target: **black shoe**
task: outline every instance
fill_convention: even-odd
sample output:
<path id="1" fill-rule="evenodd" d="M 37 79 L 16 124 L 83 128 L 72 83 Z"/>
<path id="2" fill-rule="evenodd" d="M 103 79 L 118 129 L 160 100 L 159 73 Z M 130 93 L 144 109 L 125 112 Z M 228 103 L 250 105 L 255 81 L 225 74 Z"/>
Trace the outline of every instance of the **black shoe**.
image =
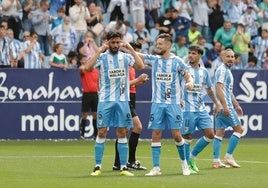
<path id="1" fill-rule="evenodd" d="M 120 170 L 120 166 L 116 166 L 114 165 L 112 169 L 115 171 L 119 171 Z"/>
<path id="2" fill-rule="evenodd" d="M 140 165 L 142 164 L 137 160 L 135 162 L 134 162 L 129 163 L 128 161 L 127 166 L 128 168 L 136 170 L 147 170 L 147 168 Z"/>
<path id="3" fill-rule="evenodd" d="M 116 171 L 120 171 L 121 170 L 120 166 L 118 166 L 114 165 L 112 169 L 112 170 Z M 133 170 L 132 168 L 124 167 L 124 170 L 130 171 Z"/>

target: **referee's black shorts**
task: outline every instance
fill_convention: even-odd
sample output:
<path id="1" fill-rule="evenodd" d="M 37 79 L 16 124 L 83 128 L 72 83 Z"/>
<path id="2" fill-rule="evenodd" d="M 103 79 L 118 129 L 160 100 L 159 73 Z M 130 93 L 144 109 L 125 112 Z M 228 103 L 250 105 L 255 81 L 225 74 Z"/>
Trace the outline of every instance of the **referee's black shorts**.
<path id="1" fill-rule="evenodd" d="M 96 92 L 90 92 L 88 93 L 83 93 L 82 98 L 82 112 L 89 112 L 91 109 L 91 112 L 97 112 L 98 98 L 98 93 Z"/>

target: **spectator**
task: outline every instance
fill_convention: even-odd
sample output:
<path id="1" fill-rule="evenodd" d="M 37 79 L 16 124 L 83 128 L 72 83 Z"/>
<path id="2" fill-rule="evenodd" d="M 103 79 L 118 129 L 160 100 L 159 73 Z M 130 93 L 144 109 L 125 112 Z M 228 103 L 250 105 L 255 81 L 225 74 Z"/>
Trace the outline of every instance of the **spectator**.
<path id="1" fill-rule="evenodd" d="M 23 58 L 23 49 L 22 44 L 20 40 L 14 38 L 14 33 L 12 29 L 8 29 L 7 32 L 7 37 L 9 38 L 11 45 L 13 49 L 12 52 L 15 53 L 10 56 L 12 57 L 10 61 L 11 61 L 11 67 L 17 68 L 19 63 Z"/>
<path id="2" fill-rule="evenodd" d="M 207 62 L 204 62 L 204 66 L 207 68 L 211 68 L 214 60 L 216 60 L 219 56 L 222 49 L 222 47 L 221 43 L 217 41 L 217 42 L 214 43 L 213 48 L 207 51 L 205 55 L 207 59 Z"/>
<path id="3" fill-rule="evenodd" d="M 57 17 L 53 17 L 52 20 L 53 20 L 52 23 L 51 30 L 58 26 L 58 25 L 62 24 L 63 21 L 65 16 L 65 12 L 64 8 L 59 8 L 57 11 Z"/>
<path id="4" fill-rule="evenodd" d="M 23 43 L 24 55 L 24 68 L 29 69 L 39 69 L 44 66 L 43 59 L 44 59 L 44 55 L 41 53 L 41 49 L 40 45 L 38 41 L 38 35 L 36 32 L 32 31 L 30 35 L 30 38 Z"/>
<path id="5" fill-rule="evenodd" d="M 241 69 L 241 64 L 240 66 L 241 62 L 241 59 L 240 54 L 234 54 L 234 58 L 233 67 L 232 65 L 231 69 Z"/>
<path id="6" fill-rule="evenodd" d="M 143 39 L 141 52 L 144 53 L 149 53 L 149 49 L 151 41 L 151 37 L 149 32 L 145 27 L 144 29 L 144 24 L 143 26 L 142 22 L 137 22 L 136 25 L 136 29 L 133 35 L 134 41 L 137 41 L 138 38 L 142 38 Z"/>
<path id="7" fill-rule="evenodd" d="M 224 16 L 223 18 L 224 13 L 221 7 L 222 1 L 212 0 L 208 0 L 208 5 L 211 11 L 209 13 L 208 20 L 211 34 L 212 38 L 213 38 L 217 30 L 218 29 L 223 26 L 224 20 Z"/>
<path id="8" fill-rule="evenodd" d="M 82 40 L 87 30 L 87 21 L 90 17 L 90 15 L 88 9 L 85 4 L 82 0 L 75 0 L 75 5 L 72 6 L 69 10 L 70 17 L 71 23 L 73 26 L 75 30 L 76 36 L 76 42 L 75 46 Z"/>
<path id="9" fill-rule="evenodd" d="M 250 34 L 251 38 L 251 40 L 258 36 L 258 26 L 259 28 L 258 18 L 256 12 L 254 10 L 254 5 L 252 4 L 248 4 L 245 13 L 241 16 L 240 21 L 244 22 L 245 24 L 245 31 Z"/>
<path id="10" fill-rule="evenodd" d="M 6 19 L 2 19 L 1 21 L 1 25 L 4 29 L 4 33 L 6 36 L 6 32 L 9 27 L 8 24 L 8 20 Z"/>
<path id="11" fill-rule="evenodd" d="M 172 23 L 175 34 L 175 38 L 178 38 L 180 36 L 185 36 L 188 40 L 188 32 L 190 28 L 191 24 L 189 20 L 188 19 L 184 17 L 178 16 L 178 11 L 175 9 L 173 9 L 172 12 Z"/>
<path id="12" fill-rule="evenodd" d="M 191 26 L 188 32 L 188 36 L 189 44 L 197 44 L 198 40 L 198 37 L 202 35 L 201 34 L 199 30 L 198 29 L 198 24 L 194 22 L 192 22 Z"/>
<path id="13" fill-rule="evenodd" d="M 96 26 L 98 24 L 102 24 L 102 23 L 104 19 L 102 15 L 102 11 L 101 7 L 95 5 L 97 4 L 93 2 L 92 1 L 89 5 L 89 9 L 90 17 L 87 22 L 88 29 L 93 30 L 94 26 Z M 101 44 L 101 36 L 100 34 L 96 34 L 95 33 L 94 38 L 98 46 L 102 45 Z"/>
<path id="14" fill-rule="evenodd" d="M 241 61 L 239 65 L 240 65 L 240 69 L 244 68 L 246 65 L 248 61 L 249 46 L 250 40 L 250 34 L 246 32 L 245 31 L 245 24 L 241 22 L 237 24 L 237 30 L 235 34 L 232 39 L 233 49 L 235 53 L 240 55 L 240 59 Z"/>
<path id="15" fill-rule="evenodd" d="M 22 7 L 20 1 L 21 0 L 3 0 L 2 3 L 2 16 L 3 18 L 8 20 L 8 24 L 9 28 L 11 28 L 14 32 L 14 38 L 19 39 L 19 36 L 22 28 L 22 24 L 21 20 L 19 16 L 19 11 Z"/>
<path id="16" fill-rule="evenodd" d="M 232 25 L 232 24 L 229 20 L 225 20 L 223 27 L 219 28 L 216 32 L 216 33 L 214 37 L 214 44 L 217 41 L 221 42 L 221 43 L 224 47 L 225 49 L 230 48 L 232 48 L 232 40 L 234 33 L 235 35 L 236 30 Z"/>
<path id="17" fill-rule="evenodd" d="M 209 30 L 208 19 L 209 9 L 206 1 L 204 0 L 192 0 L 193 10 L 193 21 L 198 24 L 198 30 L 200 31 L 202 36 L 205 37 L 208 42 L 212 41 L 211 40 L 211 36 L 209 34 Z"/>
<path id="18" fill-rule="evenodd" d="M 145 14 L 145 26 L 147 30 L 149 30 L 154 27 L 156 22 L 157 22 L 159 16 L 158 14 L 159 0 L 144 0 Z"/>
<path id="19" fill-rule="evenodd" d="M 179 57 L 182 58 L 186 57 L 188 54 L 188 49 L 186 45 L 187 41 L 186 43 L 186 37 L 184 36 L 181 36 L 177 37 L 175 41 L 177 41 L 173 43 L 170 51 Z"/>
<path id="20" fill-rule="evenodd" d="M 61 9 L 65 14 L 66 6 L 66 0 L 50 0 L 49 12 L 51 17 L 57 18 L 58 16 L 58 10 Z"/>
<path id="21" fill-rule="evenodd" d="M 23 27 L 24 31 L 29 31 L 30 33 L 33 29 L 33 27 L 32 20 L 33 12 L 40 7 L 40 0 L 25 0 L 22 5 L 23 9 L 23 13 L 22 18 Z"/>
<path id="22" fill-rule="evenodd" d="M 63 23 L 56 27 L 51 31 L 52 38 L 54 42 L 55 43 L 59 43 L 63 44 L 64 48 L 63 52 L 66 56 L 70 51 L 74 51 L 75 49 L 76 39 L 75 30 L 71 25 L 69 16 L 65 16 L 63 22 Z"/>
<path id="23" fill-rule="evenodd" d="M 126 0 L 111 0 L 108 7 L 107 12 L 109 18 L 110 16 L 110 21 L 123 20 L 127 20 L 128 13 L 128 9 L 127 5 Z"/>
<path id="24" fill-rule="evenodd" d="M 131 26 L 129 21 L 124 21 L 125 29 L 125 33 L 123 35 L 123 41 L 128 42 L 134 41 L 133 40 L 133 30 Z"/>
<path id="25" fill-rule="evenodd" d="M 260 2 L 258 6 L 259 10 L 258 14 L 259 22 L 262 27 L 263 28 L 264 28 L 268 29 L 267 27 L 268 25 L 268 0 L 262 0 L 264 1 Z"/>
<path id="26" fill-rule="evenodd" d="M 189 23 L 187 24 L 190 24 L 192 19 L 190 15 L 194 12 L 193 11 L 190 1 L 189 3 L 189 0 L 180 0 L 175 2 L 174 3 L 174 7 L 177 11 L 178 9 L 179 16 L 185 18 Z"/>
<path id="27" fill-rule="evenodd" d="M 258 60 L 258 63 L 257 63 L 262 69 L 264 66 L 264 64 L 266 53 L 265 54 L 267 47 L 268 49 L 268 30 L 264 28 L 263 28 L 261 32 L 261 36 L 259 36 L 253 39 L 250 44 L 250 52 L 256 56 Z"/>
<path id="28" fill-rule="evenodd" d="M 10 68 L 11 66 L 10 60 L 12 60 L 12 59 L 11 55 L 16 53 L 13 52 L 11 53 L 10 54 L 11 50 L 14 50 L 14 48 L 12 48 L 10 41 L 8 37 L 6 37 L 6 31 L 3 25 L 1 23 L 0 28 L 0 42 L 1 46 L 0 61 L 0 68 Z"/>
<path id="29" fill-rule="evenodd" d="M 166 33 L 172 35 L 173 35 L 174 30 L 173 29 L 172 22 L 171 18 L 172 10 L 173 9 L 169 8 L 165 10 L 165 14 L 163 16 L 159 17 L 155 25 L 155 27 L 158 31 L 159 29 L 159 34 Z"/>
<path id="30" fill-rule="evenodd" d="M 87 31 L 84 37 L 83 41 L 79 42 L 77 46 L 77 50 L 78 56 L 81 54 L 87 57 L 88 60 L 92 58 L 98 50 L 98 47 L 95 42 L 93 37 L 93 33 L 89 31 Z"/>
<path id="31" fill-rule="evenodd" d="M 246 5 L 244 4 L 242 0 L 231 0 L 231 1 L 227 9 L 227 14 L 228 18 L 231 22 L 234 27 L 237 27 L 237 25 L 243 13 L 246 9 Z"/>
<path id="32" fill-rule="evenodd" d="M 137 23 L 140 22 L 144 25 L 145 25 L 145 15 L 144 0 L 134 0 L 130 1 L 130 11 L 134 27 Z"/>
<path id="33" fill-rule="evenodd" d="M 77 56 L 77 53 L 74 51 L 70 51 L 67 56 L 68 66 L 70 68 L 77 68 L 81 65 L 78 64 Z"/>
<path id="34" fill-rule="evenodd" d="M 58 43 L 53 46 L 53 52 L 50 57 L 49 63 L 51 68 L 60 68 L 64 70 L 65 71 L 66 71 L 68 67 L 68 63 L 66 57 L 63 53 L 63 50 L 64 46 L 60 43 Z"/>
<path id="35" fill-rule="evenodd" d="M 109 24 L 107 25 L 103 34 L 103 39 L 106 40 L 106 36 L 108 32 L 112 31 L 114 32 L 118 32 L 123 35 L 125 34 L 126 30 L 126 28 L 122 20 L 116 20 L 118 21 L 113 21 L 109 22 Z"/>
<path id="36" fill-rule="evenodd" d="M 253 55 L 251 55 L 250 57 L 249 55 L 248 62 L 248 63 L 245 67 L 245 69 L 249 69 L 258 70 L 262 68 L 258 66 L 257 62 L 257 58 Z M 267 71 L 268 67 L 268 64 L 265 60 L 265 68 Z"/>
<path id="37" fill-rule="evenodd" d="M 41 0 L 40 4 L 40 8 L 34 11 L 32 19 L 34 30 L 37 33 L 38 37 L 38 41 L 41 47 L 41 49 L 43 53 L 45 56 L 49 56 L 50 55 L 49 36 L 50 31 L 49 30 L 49 25 L 51 21 L 48 9 L 49 8 L 49 4 L 48 0 Z"/>
<path id="38" fill-rule="evenodd" d="M 21 43 L 22 48 L 23 52 L 22 53 L 23 57 L 22 58 L 18 63 L 18 67 L 20 68 L 24 68 L 24 43 L 29 40 L 30 40 L 30 32 L 28 31 L 24 31 L 23 33 L 23 37 Z"/>

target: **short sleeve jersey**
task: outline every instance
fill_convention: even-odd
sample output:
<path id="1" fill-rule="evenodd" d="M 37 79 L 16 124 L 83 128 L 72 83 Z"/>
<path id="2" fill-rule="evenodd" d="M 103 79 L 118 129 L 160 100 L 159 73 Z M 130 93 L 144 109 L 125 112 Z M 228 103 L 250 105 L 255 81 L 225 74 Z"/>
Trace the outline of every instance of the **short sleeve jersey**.
<path id="1" fill-rule="evenodd" d="M 152 68 L 152 100 L 150 100 L 154 103 L 173 104 L 180 104 L 181 92 L 181 87 L 180 80 L 181 76 L 184 76 L 188 68 L 182 59 L 174 55 L 173 55 L 167 59 L 162 58 L 159 56 L 149 55 L 145 55 L 144 58 L 144 64 Z"/>
<path id="2" fill-rule="evenodd" d="M 233 108 L 232 100 L 233 84 L 233 76 L 229 67 L 228 67 L 224 64 L 222 64 L 216 71 L 215 76 L 216 82 L 214 83 L 220 83 L 224 84 L 224 93 L 228 108 L 230 109 Z"/>
<path id="3" fill-rule="evenodd" d="M 191 68 L 193 67 L 189 68 L 189 72 L 193 78 L 194 82 L 194 88 L 191 90 L 186 90 L 188 89 L 184 87 L 183 92 L 183 97 L 185 102 L 184 107 L 184 111 L 198 112 L 203 111 L 205 110 L 205 106 L 203 98 L 204 89 L 208 88 L 212 88 L 212 83 L 208 73 L 207 69 L 203 67 L 197 68 Z M 185 81 L 182 82 L 185 83 Z M 186 84 L 181 84 L 184 85 Z"/>
<path id="4" fill-rule="evenodd" d="M 99 71 L 99 101 L 101 102 L 114 101 L 129 101 L 129 71 L 128 67 L 134 65 L 134 57 L 129 54 L 124 53 L 119 51 L 117 54 L 110 54 L 108 50 L 100 55 L 95 64 L 94 68 L 97 68 Z"/>

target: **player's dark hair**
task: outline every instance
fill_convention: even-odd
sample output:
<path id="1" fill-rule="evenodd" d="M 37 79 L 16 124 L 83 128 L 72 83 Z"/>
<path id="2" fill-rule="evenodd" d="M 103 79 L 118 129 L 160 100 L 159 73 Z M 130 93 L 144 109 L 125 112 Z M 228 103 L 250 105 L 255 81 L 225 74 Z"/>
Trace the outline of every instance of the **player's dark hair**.
<path id="1" fill-rule="evenodd" d="M 192 45 L 190 46 L 189 46 L 188 50 L 190 51 L 194 51 L 198 53 L 199 54 L 203 55 L 204 50 L 202 49 L 204 48 L 199 45 Z"/>
<path id="2" fill-rule="evenodd" d="M 107 36 L 107 40 L 109 40 L 113 38 L 117 38 L 118 37 L 122 39 L 122 34 L 118 32 L 111 31 L 109 32 L 108 32 Z"/>
<path id="3" fill-rule="evenodd" d="M 172 36 L 171 35 L 166 33 L 163 33 L 159 35 L 158 34 L 157 39 L 161 38 L 164 39 L 164 40 L 169 42 L 172 43 Z"/>

